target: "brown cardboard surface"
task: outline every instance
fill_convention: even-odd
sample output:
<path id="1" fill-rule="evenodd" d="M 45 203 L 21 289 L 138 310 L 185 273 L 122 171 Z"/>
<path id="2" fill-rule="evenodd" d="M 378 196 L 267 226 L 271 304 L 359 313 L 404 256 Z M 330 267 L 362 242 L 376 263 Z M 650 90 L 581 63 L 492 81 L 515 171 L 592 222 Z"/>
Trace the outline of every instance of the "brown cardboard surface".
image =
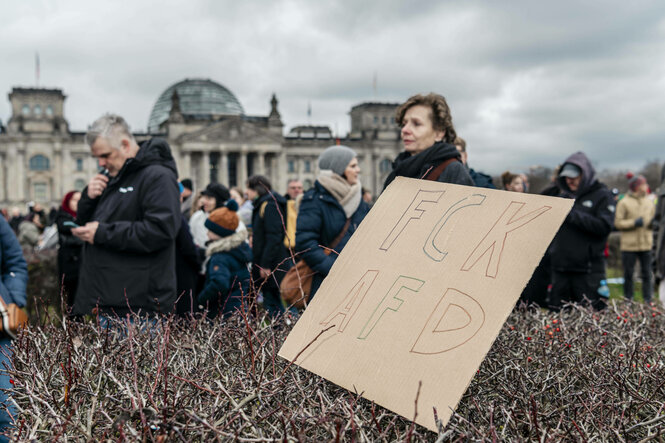
<path id="1" fill-rule="evenodd" d="M 573 204 L 573 200 L 446 184 L 398 177 L 383 193 L 336 261 L 330 273 L 279 351 L 280 356 L 290 361 L 297 357 L 296 364 L 411 420 L 415 414 L 415 401 L 418 397 L 416 422 L 436 432 L 433 407 L 445 426 L 545 251 Z"/>

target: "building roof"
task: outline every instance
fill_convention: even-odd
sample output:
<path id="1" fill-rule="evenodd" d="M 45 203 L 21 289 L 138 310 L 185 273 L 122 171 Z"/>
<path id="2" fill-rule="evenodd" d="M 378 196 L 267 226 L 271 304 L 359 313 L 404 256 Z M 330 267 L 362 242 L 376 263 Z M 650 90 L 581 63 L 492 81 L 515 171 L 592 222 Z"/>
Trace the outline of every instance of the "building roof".
<path id="1" fill-rule="evenodd" d="M 220 84 L 208 79 L 185 79 L 169 87 L 160 95 L 152 109 L 148 124 L 148 132 L 159 132 L 159 125 L 168 119 L 172 103 L 172 98 L 174 91 L 178 92 L 181 113 L 186 117 L 209 119 L 214 116 L 229 115 L 244 115 L 244 109 L 233 93 Z"/>

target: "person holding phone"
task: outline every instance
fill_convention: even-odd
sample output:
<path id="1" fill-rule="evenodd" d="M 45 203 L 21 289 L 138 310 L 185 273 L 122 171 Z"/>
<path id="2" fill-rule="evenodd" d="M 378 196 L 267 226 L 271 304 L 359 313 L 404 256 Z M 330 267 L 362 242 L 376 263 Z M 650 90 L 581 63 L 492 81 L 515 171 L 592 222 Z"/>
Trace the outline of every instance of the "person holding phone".
<path id="1" fill-rule="evenodd" d="M 84 242 L 72 234 L 72 228 L 76 228 L 80 226 L 75 222 L 77 213 L 78 203 L 81 197 L 81 192 L 73 190 L 67 193 L 64 197 L 57 213 L 55 221 L 58 229 L 58 241 L 59 247 L 57 260 L 59 281 L 62 286 L 62 292 L 66 298 L 68 311 L 72 309 L 78 281 L 82 249 Z"/>
<path id="2" fill-rule="evenodd" d="M 86 140 L 100 167 L 108 170 L 108 176 L 103 173 L 95 174 L 83 191 L 78 205 L 77 220 L 81 227 L 71 229 L 72 234 L 84 242 L 78 287 L 74 302 L 73 315 L 97 314 L 103 317 L 123 316 L 131 312 L 146 316 L 173 313 L 176 298 L 175 241 L 181 222 L 180 203 L 177 168 L 169 146 L 164 140 L 154 138 L 137 144 L 126 121 L 118 115 L 107 114 L 94 121 L 86 135 Z"/>

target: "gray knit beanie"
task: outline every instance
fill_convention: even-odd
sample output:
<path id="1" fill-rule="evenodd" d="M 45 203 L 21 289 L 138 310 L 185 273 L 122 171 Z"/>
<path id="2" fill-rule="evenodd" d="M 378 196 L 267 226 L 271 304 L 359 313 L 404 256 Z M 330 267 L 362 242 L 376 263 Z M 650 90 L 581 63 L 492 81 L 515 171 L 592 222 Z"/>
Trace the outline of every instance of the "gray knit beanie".
<path id="1" fill-rule="evenodd" d="M 349 164 L 357 155 L 351 148 L 341 145 L 334 145 L 325 149 L 319 157 L 318 161 L 319 169 L 324 170 L 331 170 L 335 173 L 341 176 L 343 175 L 345 170 Z"/>

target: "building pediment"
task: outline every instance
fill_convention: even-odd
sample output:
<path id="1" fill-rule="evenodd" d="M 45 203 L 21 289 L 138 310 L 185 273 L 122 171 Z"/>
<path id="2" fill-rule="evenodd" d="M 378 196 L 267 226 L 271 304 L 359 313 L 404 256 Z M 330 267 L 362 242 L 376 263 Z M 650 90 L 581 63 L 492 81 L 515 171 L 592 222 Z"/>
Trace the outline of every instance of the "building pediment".
<path id="1" fill-rule="evenodd" d="M 246 143 L 266 144 L 267 143 L 281 143 L 283 140 L 283 136 L 270 131 L 269 128 L 259 122 L 246 121 L 241 117 L 225 119 L 221 121 L 212 123 L 199 130 L 181 135 L 176 140 L 180 143 L 219 143 L 239 141 Z"/>

